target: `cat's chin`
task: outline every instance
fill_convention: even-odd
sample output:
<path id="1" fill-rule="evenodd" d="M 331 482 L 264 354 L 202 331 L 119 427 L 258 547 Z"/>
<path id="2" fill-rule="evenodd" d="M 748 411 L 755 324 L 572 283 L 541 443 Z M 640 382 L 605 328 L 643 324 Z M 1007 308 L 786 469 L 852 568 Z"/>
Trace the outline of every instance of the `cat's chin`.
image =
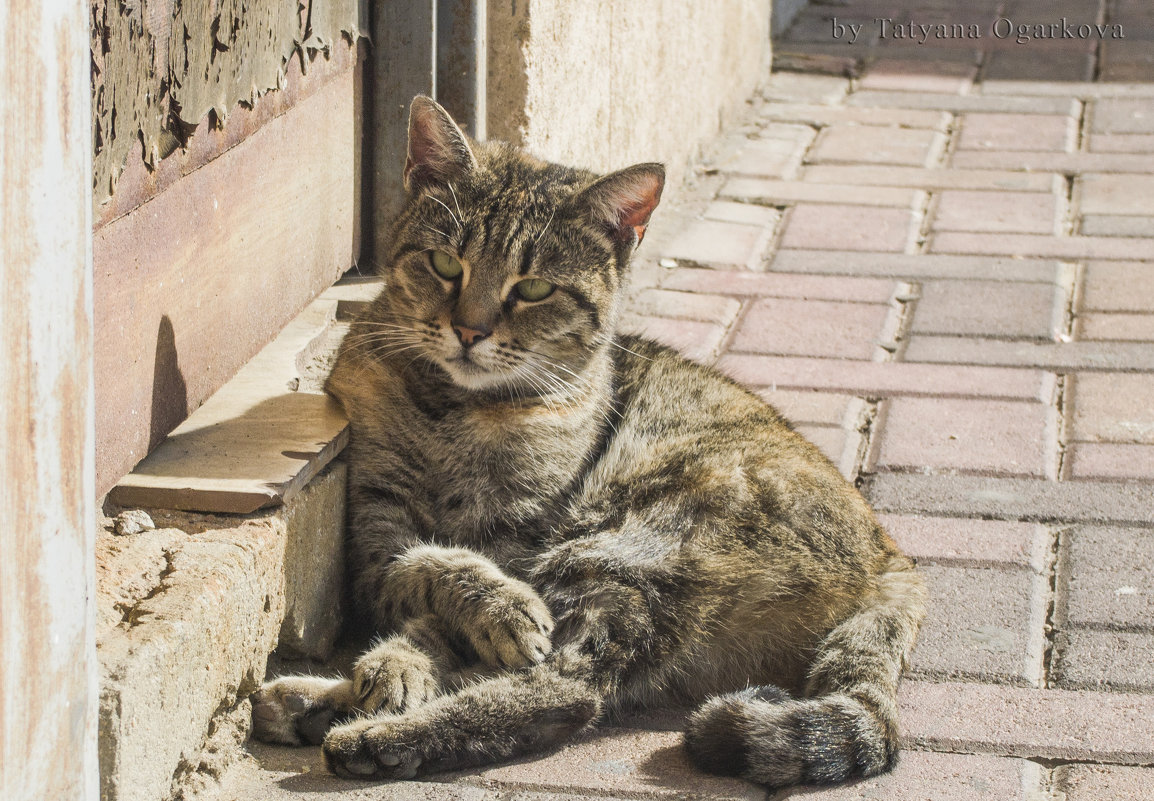
<path id="1" fill-rule="evenodd" d="M 491 371 L 481 366 L 474 361 L 463 359 L 440 361 L 442 367 L 456 385 L 466 389 L 478 391 L 499 388 L 509 383 L 509 376 L 505 374 Z"/>

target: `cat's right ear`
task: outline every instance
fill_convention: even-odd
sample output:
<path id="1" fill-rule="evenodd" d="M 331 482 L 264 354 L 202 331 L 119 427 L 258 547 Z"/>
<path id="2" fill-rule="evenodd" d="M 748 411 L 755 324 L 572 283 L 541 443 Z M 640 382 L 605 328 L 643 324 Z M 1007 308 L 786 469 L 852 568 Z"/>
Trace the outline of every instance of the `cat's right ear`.
<path id="1" fill-rule="evenodd" d="M 409 192 L 415 192 L 429 185 L 446 184 L 465 175 L 478 165 L 466 136 L 443 107 L 425 95 L 416 95 L 410 106 L 407 159 L 404 171 L 404 185 Z"/>

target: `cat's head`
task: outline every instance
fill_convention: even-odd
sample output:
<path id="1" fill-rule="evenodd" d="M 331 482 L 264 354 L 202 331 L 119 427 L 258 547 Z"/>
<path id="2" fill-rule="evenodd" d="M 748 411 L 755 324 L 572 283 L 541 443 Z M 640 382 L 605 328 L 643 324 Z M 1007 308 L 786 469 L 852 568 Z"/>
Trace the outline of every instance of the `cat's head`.
<path id="1" fill-rule="evenodd" d="M 381 340 L 403 357 L 429 361 L 444 370 L 455 384 L 471 390 L 518 388 L 526 392 L 555 391 L 577 386 L 582 369 L 611 340 L 618 310 L 618 295 L 631 252 L 639 242 L 664 186 L 664 168 L 659 164 L 639 164 L 600 178 L 589 172 L 540 161 L 501 143 L 472 143 L 442 107 L 427 97 L 417 96 L 410 109 L 408 156 L 404 174 L 408 199 L 395 228 L 391 252 L 384 267 L 387 305 L 392 332 L 380 331 Z"/>

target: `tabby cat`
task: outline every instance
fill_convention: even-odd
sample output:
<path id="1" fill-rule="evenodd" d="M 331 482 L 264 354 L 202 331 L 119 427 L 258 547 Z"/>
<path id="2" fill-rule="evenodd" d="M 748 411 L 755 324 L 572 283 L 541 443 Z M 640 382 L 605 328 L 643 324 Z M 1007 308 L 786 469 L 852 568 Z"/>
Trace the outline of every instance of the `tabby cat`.
<path id="1" fill-rule="evenodd" d="M 764 402 L 724 377 L 648 340 L 615 334 L 627 264 L 663 191 L 663 166 L 642 163 L 603 177 L 534 159 L 502 143 L 475 143 L 427 96 L 412 101 L 405 181 L 408 192 L 383 269 L 387 287 L 347 334 L 328 384 L 352 420 L 349 541 L 354 600 L 386 637 L 357 661 L 351 680 L 286 676 L 264 685 L 253 705 L 256 736 L 287 744 L 322 743 L 328 766 L 341 776 L 400 778 L 499 761 L 550 747 L 624 707 L 696 703 L 684 744 L 699 767 L 775 787 L 875 775 L 893 767 L 898 746 L 895 689 L 923 616 L 924 583 L 837 469 Z"/>

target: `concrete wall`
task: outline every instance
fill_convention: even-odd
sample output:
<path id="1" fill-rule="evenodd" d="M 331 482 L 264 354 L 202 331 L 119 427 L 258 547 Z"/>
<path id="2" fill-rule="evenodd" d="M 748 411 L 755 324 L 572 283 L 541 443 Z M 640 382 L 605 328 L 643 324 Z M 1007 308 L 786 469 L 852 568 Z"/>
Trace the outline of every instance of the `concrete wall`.
<path id="1" fill-rule="evenodd" d="M 46 3 L 0 0 L 0 197 L 0 797 L 6 801 L 95 800 L 97 792 L 95 650 L 92 625 L 94 494 L 91 340 L 92 296 L 90 273 L 91 179 L 89 65 L 86 0 Z"/>
<path id="2" fill-rule="evenodd" d="M 706 3 L 683 0 L 593 0 L 577 3 L 560 0 L 492 0 L 489 5 L 488 136 L 512 141 L 545 158 L 605 171 L 640 161 L 663 160 L 670 169 L 669 187 L 676 186 L 687 162 L 752 93 L 769 64 L 770 0 L 720 0 Z"/>

